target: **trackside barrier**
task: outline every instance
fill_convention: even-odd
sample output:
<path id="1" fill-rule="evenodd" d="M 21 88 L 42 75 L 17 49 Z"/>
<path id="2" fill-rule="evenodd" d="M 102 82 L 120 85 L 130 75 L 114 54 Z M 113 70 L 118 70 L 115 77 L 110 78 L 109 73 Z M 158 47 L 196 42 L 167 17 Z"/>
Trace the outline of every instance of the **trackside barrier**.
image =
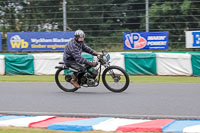
<path id="1" fill-rule="evenodd" d="M 5 56 L 4 55 L 0 55 L 0 75 L 4 75 L 5 73 L 5 59 L 4 61 Z"/>
<path id="2" fill-rule="evenodd" d="M 192 68 L 191 59 L 191 55 L 187 53 L 156 53 L 157 74 L 160 75 L 184 75 L 191 76 L 192 74 Z"/>
<path id="3" fill-rule="evenodd" d="M 122 53 L 112 52 L 108 54 L 110 54 L 111 58 L 111 65 L 116 65 L 121 67 L 125 69 L 128 74 L 133 75 L 171 75 L 200 76 L 200 53 L 196 52 L 196 53 L 153 53 L 148 52 L 144 53 L 135 53 L 137 52 L 131 53 L 132 52 Z M 35 75 L 42 75 L 55 74 L 56 70 L 55 67 L 59 62 L 63 60 L 63 53 L 37 53 L 35 54 L 0 54 L 0 75 L 28 75 L 26 74 Z M 91 55 L 85 53 L 81 56 L 91 61 L 92 60 L 96 60 L 96 58 Z"/>
<path id="4" fill-rule="evenodd" d="M 111 64 L 109 65 L 114 65 L 119 66 L 124 69 L 125 69 L 125 66 L 124 55 L 123 55 L 120 53 L 110 53 L 110 58 Z"/>
<path id="5" fill-rule="evenodd" d="M 192 58 L 191 56 L 192 65 L 193 75 L 194 76 L 200 76 L 200 53 L 191 53 Z"/>
<path id="6" fill-rule="evenodd" d="M 34 73 L 34 65 L 33 60 L 34 60 L 32 55 L 5 55 L 5 73 L 8 75 L 33 75 Z"/>
<path id="7" fill-rule="evenodd" d="M 82 117 L 81 118 L 75 117 L 68 117 L 46 116 L 30 116 L 10 115 L 0 115 L 0 126 L 4 127 L 6 126 L 21 127 L 40 128 L 53 130 L 70 131 L 108 131 L 129 132 L 160 132 L 167 133 L 171 132 L 176 133 L 183 133 L 181 132 L 188 133 L 200 133 L 200 120 L 186 120 L 164 119 L 157 119 L 153 120 L 141 119 L 128 119 L 124 118 L 102 117 L 86 118 Z"/>
<path id="8" fill-rule="evenodd" d="M 36 53 L 38 54 L 29 54 L 32 55 L 34 58 L 34 74 L 37 75 L 42 75 L 55 74 L 56 71 L 55 66 L 56 65 L 63 60 L 63 54 L 55 53 L 44 53 L 40 54 Z"/>
<path id="9" fill-rule="evenodd" d="M 125 69 L 128 74 L 137 75 L 155 75 L 157 74 L 156 69 L 156 55 L 153 53 L 124 53 L 123 56 L 124 54 L 125 62 Z"/>
<path id="10" fill-rule="evenodd" d="M 121 55 L 123 54 L 116 52 L 112 52 L 114 53 L 109 53 L 110 55 L 110 63 L 111 61 L 110 65 L 112 66 L 116 65 L 114 66 L 118 66 L 124 69 L 125 71 L 125 63 L 124 59 L 125 61 L 124 55 Z M 94 58 L 94 61 L 98 60 L 97 59 L 96 55 Z M 106 68 L 102 67 L 102 73 L 103 71 L 103 70 Z M 118 72 L 120 71 L 115 71 Z"/>

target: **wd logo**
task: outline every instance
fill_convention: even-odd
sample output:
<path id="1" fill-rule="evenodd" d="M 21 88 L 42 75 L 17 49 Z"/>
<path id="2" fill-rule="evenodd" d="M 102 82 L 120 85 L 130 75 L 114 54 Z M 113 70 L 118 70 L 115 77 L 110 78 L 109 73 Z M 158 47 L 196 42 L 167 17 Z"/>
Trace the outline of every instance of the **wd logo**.
<path id="1" fill-rule="evenodd" d="M 28 42 L 24 41 L 24 39 L 21 39 L 19 35 L 14 35 L 16 36 L 12 36 L 10 39 L 10 43 L 12 48 L 28 48 L 29 45 Z"/>

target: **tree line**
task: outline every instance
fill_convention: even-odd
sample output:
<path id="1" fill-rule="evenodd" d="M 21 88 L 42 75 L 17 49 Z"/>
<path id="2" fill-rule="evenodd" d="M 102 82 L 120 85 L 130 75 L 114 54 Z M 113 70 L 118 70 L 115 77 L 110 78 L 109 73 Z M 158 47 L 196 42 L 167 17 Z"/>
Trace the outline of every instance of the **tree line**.
<path id="1" fill-rule="evenodd" d="M 146 21 L 145 20 L 145 0 L 82 0 L 83 1 L 66 0 L 67 2 L 66 6 L 67 18 L 67 30 L 72 30 L 81 29 L 85 31 L 87 36 L 86 42 L 92 47 L 96 48 L 101 47 L 107 47 L 111 49 L 117 46 L 122 46 L 123 40 L 122 36 L 123 32 L 145 32 Z M 15 1 L 11 0 L 0 0 L 0 30 L 3 34 L 4 39 L 3 43 L 4 50 L 6 42 L 5 38 L 7 32 L 34 32 L 57 31 L 63 31 L 63 15 L 62 0 L 19 0 Z M 199 30 L 200 24 L 200 8 L 199 10 L 200 1 L 190 0 L 149 0 L 149 31 L 168 31 L 170 36 L 170 44 L 169 49 L 174 50 L 185 50 L 185 31 L 192 30 Z"/>

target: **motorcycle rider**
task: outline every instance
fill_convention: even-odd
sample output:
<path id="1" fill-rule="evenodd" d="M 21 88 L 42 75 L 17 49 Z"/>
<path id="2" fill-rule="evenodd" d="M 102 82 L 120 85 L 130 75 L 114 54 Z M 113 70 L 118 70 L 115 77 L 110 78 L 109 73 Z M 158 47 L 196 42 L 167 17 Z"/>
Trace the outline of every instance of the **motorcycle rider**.
<path id="1" fill-rule="evenodd" d="M 72 75 L 72 79 L 71 79 L 70 83 L 74 85 L 74 87 L 79 88 L 81 87 L 77 81 L 77 77 L 79 73 L 80 72 L 84 72 L 86 68 L 87 69 L 88 69 L 92 67 L 95 67 L 99 64 L 96 62 L 91 62 L 81 56 L 81 54 L 83 51 L 92 55 L 97 56 L 99 55 L 96 51 L 91 48 L 84 43 L 85 33 L 81 30 L 76 30 L 74 34 L 74 38 L 70 40 L 68 44 L 65 46 L 63 59 L 66 66 L 73 68 L 76 70 L 78 70 L 78 72 L 77 72 Z"/>

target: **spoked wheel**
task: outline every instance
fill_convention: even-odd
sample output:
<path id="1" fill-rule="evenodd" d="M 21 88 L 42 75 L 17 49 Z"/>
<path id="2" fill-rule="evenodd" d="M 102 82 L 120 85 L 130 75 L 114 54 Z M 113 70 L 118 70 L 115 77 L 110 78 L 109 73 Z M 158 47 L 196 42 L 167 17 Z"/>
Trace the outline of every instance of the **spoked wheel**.
<path id="1" fill-rule="evenodd" d="M 64 69 L 59 69 L 56 71 L 55 78 L 56 84 L 57 84 L 59 88 L 66 92 L 74 92 L 78 90 L 80 88 L 76 88 L 68 81 L 70 81 L 70 77 L 68 77 L 68 76 L 64 74 Z"/>
<path id="2" fill-rule="evenodd" d="M 127 73 L 126 74 L 125 70 L 120 67 L 116 66 L 111 66 L 107 68 L 106 68 L 103 73 L 102 75 L 102 79 L 103 83 L 107 89 L 108 89 L 113 92 L 122 92 L 126 90 L 128 88 L 129 84 L 129 77 Z"/>

